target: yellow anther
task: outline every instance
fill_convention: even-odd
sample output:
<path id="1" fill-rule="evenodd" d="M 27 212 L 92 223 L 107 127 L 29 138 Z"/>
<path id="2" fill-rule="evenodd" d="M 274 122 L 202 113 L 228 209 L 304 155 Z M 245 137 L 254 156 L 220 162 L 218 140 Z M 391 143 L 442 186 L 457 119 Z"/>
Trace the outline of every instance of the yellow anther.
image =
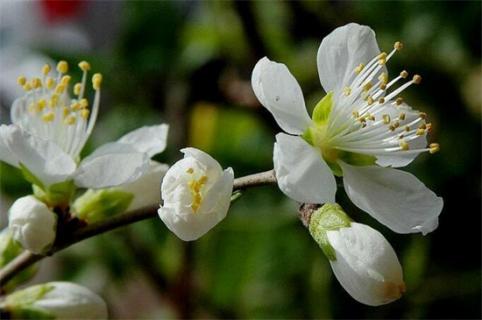
<path id="1" fill-rule="evenodd" d="M 401 124 L 397 121 L 394 121 L 392 125 L 395 129 L 399 127 L 400 125 Z"/>
<path id="2" fill-rule="evenodd" d="M 46 86 L 49 90 L 53 88 L 56 84 L 56 82 L 53 78 L 49 77 L 46 80 Z"/>
<path id="3" fill-rule="evenodd" d="M 53 112 L 49 112 L 42 115 L 42 121 L 46 122 L 49 123 L 47 122 L 52 122 L 55 118 L 55 114 Z"/>
<path id="4" fill-rule="evenodd" d="M 52 108 L 56 107 L 58 102 L 59 96 L 57 94 L 53 94 L 51 97 L 49 104 L 50 107 Z"/>
<path id="5" fill-rule="evenodd" d="M 379 65 L 385 65 L 386 63 L 386 58 L 382 58 L 378 60 Z"/>
<path id="6" fill-rule="evenodd" d="M 70 107 L 71 107 L 72 110 L 77 111 L 81 109 L 81 104 L 78 102 L 74 102 L 76 103 L 72 103 Z"/>
<path id="7" fill-rule="evenodd" d="M 403 149 L 404 151 L 409 150 L 409 145 L 406 141 L 402 140 L 399 141 L 399 145 L 402 151 Z"/>
<path id="8" fill-rule="evenodd" d="M 427 123 L 426 126 L 426 128 L 427 132 L 431 132 L 432 128 L 432 124 L 431 123 Z"/>
<path id="9" fill-rule="evenodd" d="M 378 56 L 379 59 L 386 59 L 387 57 L 387 53 L 385 52 L 381 52 Z"/>
<path id="10" fill-rule="evenodd" d="M 365 92 L 366 92 L 372 88 L 373 84 L 370 82 L 368 82 L 364 84 L 363 89 Z"/>
<path id="11" fill-rule="evenodd" d="M 374 99 L 373 98 L 369 96 L 367 99 L 368 104 L 371 105 L 374 103 Z"/>
<path id="12" fill-rule="evenodd" d="M 426 123 L 424 123 L 420 125 L 419 128 L 420 129 L 426 129 Z"/>
<path id="13" fill-rule="evenodd" d="M 72 125 L 75 124 L 76 120 L 75 116 L 71 115 L 67 116 L 64 120 L 64 124 L 68 125 Z"/>
<path id="14" fill-rule="evenodd" d="M 81 91 L 82 87 L 82 84 L 80 83 L 76 83 L 74 86 L 73 91 L 75 95 L 79 95 Z"/>
<path id="15" fill-rule="evenodd" d="M 63 107 L 63 117 L 66 118 L 70 113 L 70 109 L 67 107 Z"/>
<path id="16" fill-rule="evenodd" d="M 343 89 L 343 93 L 345 96 L 349 96 L 351 93 L 351 89 L 350 87 L 346 87 Z"/>
<path id="17" fill-rule="evenodd" d="M 45 64 L 42 68 L 42 70 L 41 70 L 43 75 L 47 75 L 51 70 L 51 66 L 49 64 Z"/>
<path id="18" fill-rule="evenodd" d="M 404 135 L 402 133 L 400 136 L 399 134 L 399 139 L 403 139 L 404 137 Z"/>
<path id="19" fill-rule="evenodd" d="M 397 105 L 401 105 L 403 102 L 403 98 L 402 97 L 398 97 L 395 102 L 396 102 Z"/>
<path id="20" fill-rule="evenodd" d="M 83 119 L 87 119 L 89 115 L 90 111 L 87 109 L 82 109 L 80 112 L 80 114 Z"/>
<path id="21" fill-rule="evenodd" d="M 47 106 L 47 103 L 45 99 L 40 99 L 37 103 L 36 109 L 39 113 L 40 112 Z"/>
<path id="22" fill-rule="evenodd" d="M 81 61 L 78 65 L 81 70 L 85 72 L 90 70 L 90 64 L 86 61 Z"/>
<path id="23" fill-rule="evenodd" d="M 193 174 L 194 171 L 193 168 L 188 168 L 186 171 L 186 173 L 191 174 Z"/>
<path id="24" fill-rule="evenodd" d="M 66 87 L 67 87 L 71 79 L 72 78 L 68 75 L 66 75 L 62 77 L 61 80 L 61 84 L 65 86 Z"/>
<path id="25" fill-rule="evenodd" d="M 30 83 L 26 83 L 23 87 L 24 91 L 28 92 L 28 91 L 32 90 L 32 87 Z"/>
<path id="26" fill-rule="evenodd" d="M 365 65 L 362 63 L 361 63 L 354 69 L 356 70 L 354 70 L 356 74 L 360 74 L 360 72 L 364 69 Z"/>
<path id="27" fill-rule="evenodd" d="M 23 87 L 27 82 L 27 80 L 25 76 L 19 76 L 17 79 L 17 83 L 21 86 Z"/>
<path id="28" fill-rule="evenodd" d="M 359 118 L 359 112 L 357 111 L 353 111 L 352 114 L 355 118 Z"/>
<path id="29" fill-rule="evenodd" d="M 399 41 L 398 41 L 394 43 L 394 49 L 396 49 L 397 51 L 401 51 L 399 50 L 403 49 L 403 43 Z"/>
<path id="30" fill-rule="evenodd" d="M 388 76 L 387 73 L 381 73 L 378 78 L 379 81 L 383 84 L 387 84 L 388 80 Z"/>
<path id="31" fill-rule="evenodd" d="M 42 83 L 40 79 L 36 77 L 31 80 L 31 86 L 33 89 L 37 89 L 41 87 L 42 87 Z"/>
<path id="32" fill-rule="evenodd" d="M 401 114 L 400 112 L 399 119 L 400 120 L 402 121 L 405 120 L 406 116 L 406 114 L 402 112 Z"/>
<path id="33" fill-rule="evenodd" d="M 99 90 L 102 82 L 102 75 L 99 73 L 95 73 L 92 78 L 92 82 L 94 90 Z"/>
<path id="34" fill-rule="evenodd" d="M 34 103 L 30 103 L 28 106 L 28 110 L 30 113 L 34 113 L 36 112 L 36 108 Z"/>
<path id="35" fill-rule="evenodd" d="M 389 124 L 391 120 L 390 117 L 390 115 L 386 114 L 385 113 L 382 117 L 384 125 L 385 124 Z"/>
<path id="36" fill-rule="evenodd" d="M 420 112 L 419 115 L 420 118 L 425 120 L 427 118 L 427 114 L 423 112 Z"/>
<path id="37" fill-rule="evenodd" d="M 379 98 L 378 102 L 381 104 L 385 103 L 385 99 L 382 97 L 380 98 Z"/>
<path id="38" fill-rule="evenodd" d="M 375 116 L 371 114 L 370 113 L 367 117 L 368 120 L 375 121 Z"/>
<path id="39" fill-rule="evenodd" d="M 208 178 L 208 177 L 204 175 L 204 176 L 201 177 L 198 181 L 198 182 L 201 186 L 205 184 L 207 182 Z"/>
<path id="40" fill-rule="evenodd" d="M 57 68 L 56 68 L 59 73 L 64 74 L 68 72 L 68 63 L 66 61 L 62 60 L 63 61 L 59 61 L 57 65 Z"/>
<path id="41" fill-rule="evenodd" d="M 421 128 L 420 128 L 416 130 L 416 135 L 420 136 L 425 134 L 425 130 Z"/>
<path id="42" fill-rule="evenodd" d="M 408 77 L 408 72 L 405 70 L 404 70 L 400 72 L 400 77 L 404 78 L 404 79 Z"/>
<path id="43" fill-rule="evenodd" d="M 440 147 L 438 143 L 431 143 L 429 146 L 429 152 L 432 154 L 438 152 L 440 149 Z"/>
<path id="44" fill-rule="evenodd" d="M 59 84 L 55 89 L 55 94 L 59 94 L 59 95 L 63 93 L 65 90 L 65 86 L 63 84 Z"/>
<path id="45" fill-rule="evenodd" d="M 386 84 L 382 83 L 381 85 L 380 83 L 380 89 L 382 90 L 386 90 Z"/>
<path id="46" fill-rule="evenodd" d="M 82 109 L 87 108 L 89 104 L 88 105 L 88 100 L 84 98 L 79 101 L 81 102 L 79 102 Z"/>
<path id="47" fill-rule="evenodd" d="M 396 126 L 390 125 L 389 128 L 390 131 L 395 131 L 396 128 L 394 127 Z"/>
<path id="48" fill-rule="evenodd" d="M 192 179 L 194 180 L 189 181 L 188 185 L 190 189 L 192 197 L 192 202 L 191 207 L 194 213 L 196 213 L 200 206 L 202 201 L 201 190 L 205 183 L 207 182 L 208 178 L 207 176 L 203 176 L 196 180 Z"/>
<path id="49" fill-rule="evenodd" d="M 422 77 L 419 75 L 417 74 L 413 76 L 412 80 L 414 84 L 420 84 L 422 80 Z"/>
<path id="50" fill-rule="evenodd" d="M 366 121 L 366 117 L 364 116 L 362 116 L 357 119 L 357 120 L 362 123 L 365 123 Z"/>
<path id="51" fill-rule="evenodd" d="M 408 126 L 405 126 L 404 130 L 407 132 L 409 132 L 411 130 L 410 126 L 406 125 Z"/>

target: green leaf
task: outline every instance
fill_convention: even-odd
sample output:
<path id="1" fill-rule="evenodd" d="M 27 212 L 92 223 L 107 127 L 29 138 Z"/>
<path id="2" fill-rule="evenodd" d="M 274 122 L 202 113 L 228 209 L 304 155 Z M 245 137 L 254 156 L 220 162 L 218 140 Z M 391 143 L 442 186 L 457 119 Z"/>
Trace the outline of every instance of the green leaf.
<path id="1" fill-rule="evenodd" d="M 44 284 L 40 284 L 42 285 L 37 285 L 21 290 L 15 292 L 7 296 L 5 301 L 8 306 L 26 306 L 30 305 L 43 298 L 46 294 L 54 289 L 54 285 Z"/>
<path id="2" fill-rule="evenodd" d="M 333 93 L 331 90 L 330 92 L 322 98 L 314 108 L 312 118 L 315 123 L 319 125 L 321 124 L 325 124 L 331 112 L 333 103 Z"/>

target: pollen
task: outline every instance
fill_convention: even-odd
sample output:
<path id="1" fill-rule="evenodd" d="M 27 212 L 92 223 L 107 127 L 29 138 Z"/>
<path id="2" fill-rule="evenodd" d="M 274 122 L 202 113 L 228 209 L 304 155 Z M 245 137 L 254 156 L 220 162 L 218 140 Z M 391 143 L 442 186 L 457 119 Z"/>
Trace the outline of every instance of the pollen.
<path id="1" fill-rule="evenodd" d="M 416 131 L 416 135 L 419 136 L 421 136 L 425 134 L 425 130 L 421 128 L 418 128 Z"/>
<path id="2" fill-rule="evenodd" d="M 403 49 L 403 43 L 399 41 L 398 41 L 394 43 L 394 50 L 395 48 L 398 52 L 399 51 Z"/>
<path id="3" fill-rule="evenodd" d="M 40 99 L 37 103 L 37 108 L 36 108 L 38 112 L 41 112 L 47 105 L 47 103 L 45 99 Z"/>
<path id="4" fill-rule="evenodd" d="M 354 70 L 357 75 L 361 73 L 361 72 L 364 68 L 366 66 L 362 63 L 361 63 L 354 69 L 356 70 Z"/>
<path id="5" fill-rule="evenodd" d="M 99 90 L 102 82 L 102 75 L 99 73 L 95 73 L 92 78 L 92 82 L 94 90 Z"/>
<path id="6" fill-rule="evenodd" d="M 404 70 L 400 72 L 400 77 L 404 78 L 404 79 L 408 77 L 408 72 L 405 70 Z"/>
<path id="7" fill-rule="evenodd" d="M 420 75 L 416 74 L 417 75 L 414 75 L 412 80 L 414 84 L 420 84 L 422 80 L 422 77 Z"/>
<path id="8" fill-rule="evenodd" d="M 76 83 L 74 86 L 73 91 L 75 95 L 79 95 L 81 91 L 82 87 L 82 84 L 80 83 Z"/>
<path id="9" fill-rule="evenodd" d="M 81 117 L 85 120 L 86 119 L 90 116 L 89 115 L 90 111 L 87 109 L 82 109 L 80 112 Z"/>
<path id="10" fill-rule="evenodd" d="M 391 120 L 390 121 L 390 116 L 388 114 L 384 114 L 382 117 L 384 125 L 385 124 L 389 124 Z"/>
<path id="11" fill-rule="evenodd" d="M 44 76 L 48 75 L 51 70 L 51 66 L 48 64 L 46 64 L 43 66 L 41 71 Z"/>
<path id="12" fill-rule="evenodd" d="M 385 99 L 382 97 L 377 101 L 381 104 L 385 103 Z"/>
<path id="13" fill-rule="evenodd" d="M 197 180 L 193 179 L 192 180 L 188 182 L 188 186 L 191 192 L 192 198 L 192 202 L 191 207 L 194 213 L 196 213 L 201 205 L 202 201 L 202 199 L 201 190 L 206 183 L 208 179 L 208 177 L 204 175 Z"/>
<path id="14" fill-rule="evenodd" d="M 55 114 L 53 112 L 49 112 L 44 114 L 43 114 L 41 118 L 43 119 L 41 120 L 47 123 L 52 122 L 55 118 Z"/>
<path id="15" fill-rule="evenodd" d="M 396 105 L 401 105 L 403 102 L 403 98 L 402 97 L 398 97 L 395 101 Z"/>
<path id="16" fill-rule="evenodd" d="M 22 76 L 19 76 L 17 79 L 17 83 L 21 86 L 23 87 L 23 85 L 24 87 L 27 81 L 26 77 Z"/>
<path id="17" fill-rule="evenodd" d="M 57 70 L 60 74 L 64 74 L 68 72 L 68 63 L 66 61 L 62 60 L 63 61 L 59 61 L 57 65 Z"/>
<path id="18" fill-rule="evenodd" d="M 404 151 L 409 150 L 409 144 L 404 140 L 400 140 L 399 145 L 401 149 L 402 150 Z"/>
<path id="19" fill-rule="evenodd" d="M 87 99 L 83 98 L 85 99 L 81 99 L 79 103 L 80 103 L 81 108 L 83 109 L 87 108 L 89 104 Z"/>
<path id="20" fill-rule="evenodd" d="M 379 81 L 383 84 L 387 84 L 388 80 L 388 75 L 386 73 L 382 73 L 378 78 Z"/>
<path id="21" fill-rule="evenodd" d="M 64 124 L 68 125 L 72 125 L 75 124 L 76 120 L 75 116 L 71 115 L 67 116 L 64 120 Z"/>
<path id="22" fill-rule="evenodd" d="M 68 75 L 66 75 L 61 78 L 61 82 L 60 83 L 66 87 L 68 86 L 71 79 L 72 78 Z"/>
<path id="23" fill-rule="evenodd" d="M 56 84 L 56 82 L 53 78 L 49 77 L 46 80 L 46 85 L 47 89 L 51 90 Z"/>
<path id="24" fill-rule="evenodd" d="M 91 67 L 90 68 L 90 64 L 86 61 L 81 61 L 78 65 L 81 70 L 85 72 L 89 71 Z"/>
<path id="25" fill-rule="evenodd" d="M 402 112 L 401 114 L 400 112 L 399 119 L 400 120 L 402 121 L 405 120 L 406 116 L 406 114 Z"/>
<path id="26" fill-rule="evenodd" d="M 62 94 L 65 90 L 65 85 L 59 84 L 55 89 L 55 94 L 59 94 L 58 95 Z"/>
<path id="27" fill-rule="evenodd" d="M 370 82 L 368 82 L 363 86 L 363 90 L 366 92 L 370 90 L 373 86 L 374 85 Z"/>
<path id="28" fill-rule="evenodd" d="M 33 89 L 37 89 L 41 87 L 42 87 L 42 83 L 40 79 L 41 78 L 33 78 L 31 81 L 31 86 Z"/>
<path id="29" fill-rule="evenodd" d="M 431 143 L 429 146 L 429 151 L 432 155 L 433 154 L 439 151 L 440 149 L 440 147 L 438 143 Z"/>
<path id="30" fill-rule="evenodd" d="M 420 112 L 419 114 L 420 118 L 425 120 L 427 118 L 427 114 L 423 112 Z"/>

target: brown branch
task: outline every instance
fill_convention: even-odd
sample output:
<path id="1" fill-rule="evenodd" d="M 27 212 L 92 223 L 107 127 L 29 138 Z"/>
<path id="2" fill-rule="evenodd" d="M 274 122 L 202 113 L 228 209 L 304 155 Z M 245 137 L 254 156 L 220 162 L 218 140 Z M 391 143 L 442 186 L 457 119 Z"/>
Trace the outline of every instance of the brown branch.
<path id="1" fill-rule="evenodd" d="M 37 255 L 27 251 L 23 252 L 11 261 L 0 270 L 0 289 L 12 278 L 21 271 L 38 261 L 76 243 L 94 236 L 110 231 L 114 229 L 157 216 L 158 205 L 155 206 L 143 208 L 113 217 L 107 220 L 80 227 L 72 232 L 69 236 L 57 241 L 49 251 L 42 255 Z M 233 189 L 234 191 L 258 186 L 276 183 L 276 179 L 274 174 L 274 170 L 267 171 L 238 178 L 234 180 Z"/>

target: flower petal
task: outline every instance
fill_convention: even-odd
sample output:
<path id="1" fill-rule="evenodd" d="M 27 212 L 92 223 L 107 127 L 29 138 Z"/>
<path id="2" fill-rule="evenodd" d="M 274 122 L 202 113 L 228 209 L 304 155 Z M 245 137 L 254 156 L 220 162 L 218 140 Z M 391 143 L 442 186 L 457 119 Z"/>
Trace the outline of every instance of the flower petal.
<path id="1" fill-rule="evenodd" d="M 122 143 L 115 142 L 106 144 L 100 147 L 82 161 L 76 174 L 75 182 L 78 186 L 88 188 L 102 188 L 114 186 L 134 181 L 143 175 L 149 169 L 149 158 L 147 154 L 139 152 L 130 145 Z"/>
<path id="2" fill-rule="evenodd" d="M 217 161 L 208 154 L 202 151 L 195 148 L 187 147 L 189 148 L 184 148 L 180 150 L 184 155 L 184 158 L 188 158 L 191 157 L 199 161 L 198 163 L 207 167 L 204 169 L 207 171 L 207 175 L 214 179 L 218 179 L 221 175 L 223 171 L 221 166 L 218 161 Z"/>
<path id="3" fill-rule="evenodd" d="M 73 159 L 53 142 L 41 139 L 34 136 L 14 125 L 2 125 L 0 128 L 0 160 L 1 160 L 18 167 L 20 162 L 26 167 L 43 183 L 47 186 L 59 182 L 68 180 L 75 171 L 76 165 Z"/>
<path id="4" fill-rule="evenodd" d="M 255 94 L 263 106 L 269 110 L 273 115 L 278 124 L 285 132 L 293 134 L 301 134 L 311 125 L 311 120 L 307 112 L 305 105 L 302 91 L 296 80 L 291 74 L 285 65 L 271 61 L 264 56 L 256 65 L 252 73 L 251 83 Z"/>
<path id="5" fill-rule="evenodd" d="M 398 299 L 405 290 L 405 286 L 403 280 L 402 269 L 395 252 L 386 239 L 377 231 L 366 225 L 352 222 L 350 227 L 342 228 L 335 231 L 328 231 L 327 234 L 328 241 L 335 251 L 336 255 L 336 260 L 331 260 L 330 263 L 336 277 L 345 290 L 356 300 L 362 303 L 373 306 L 383 305 Z"/>
<path id="6" fill-rule="evenodd" d="M 166 124 L 160 124 L 162 125 L 151 126 L 147 126 L 139 128 L 121 137 L 118 141 L 119 142 L 131 145 L 132 147 L 140 152 L 145 152 L 151 157 L 165 150 L 166 147 L 167 137 L 169 126 Z"/>
<path id="7" fill-rule="evenodd" d="M 317 56 L 317 62 L 320 81 L 323 87 L 326 92 L 333 91 L 338 94 L 345 86 L 349 86 L 349 81 L 354 73 L 354 69 L 361 63 L 365 64 L 381 52 L 376 41 L 374 30 L 366 26 L 362 26 L 355 23 L 351 23 L 336 29 L 322 40 Z"/>
<path id="8" fill-rule="evenodd" d="M 443 206 L 443 199 L 437 196 L 413 175 L 399 170 L 374 166 L 357 167 L 349 165 L 340 161 L 339 163 L 343 171 L 345 189 L 352 202 L 360 208 L 394 231 L 400 233 L 411 233 L 422 232 L 424 235 L 434 230 L 438 224 L 438 218 Z"/>
<path id="9" fill-rule="evenodd" d="M 287 196 L 299 202 L 306 203 L 318 203 L 335 202 L 336 182 L 333 173 L 321 156 L 320 152 L 301 138 L 282 133 L 276 134 L 276 142 L 274 146 L 274 152 L 273 156 L 274 166 L 279 187 Z"/>

